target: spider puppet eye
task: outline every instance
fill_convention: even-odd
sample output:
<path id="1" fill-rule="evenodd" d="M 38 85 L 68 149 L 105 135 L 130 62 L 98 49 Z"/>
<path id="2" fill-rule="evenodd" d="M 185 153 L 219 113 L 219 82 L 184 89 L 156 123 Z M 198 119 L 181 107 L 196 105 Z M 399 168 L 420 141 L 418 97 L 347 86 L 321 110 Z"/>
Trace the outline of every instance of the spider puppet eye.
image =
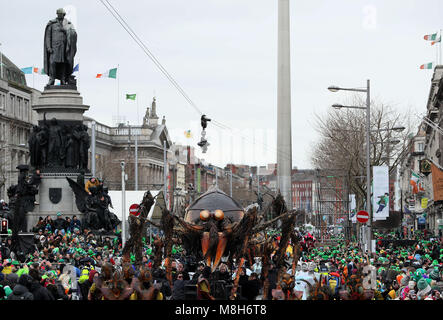
<path id="1" fill-rule="evenodd" d="M 224 219 L 224 212 L 222 210 L 218 209 L 216 210 L 215 210 L 214 214 L 214 218 L 218 221 L 220 221 Z"/>
<path id="2" fill-rule="evenodd" d="M 200 213 L 200 218 L 202 221 L 206 221 L 209 220 L 210 216 L 210 212 L 207 210 L 202 210 Z"/>

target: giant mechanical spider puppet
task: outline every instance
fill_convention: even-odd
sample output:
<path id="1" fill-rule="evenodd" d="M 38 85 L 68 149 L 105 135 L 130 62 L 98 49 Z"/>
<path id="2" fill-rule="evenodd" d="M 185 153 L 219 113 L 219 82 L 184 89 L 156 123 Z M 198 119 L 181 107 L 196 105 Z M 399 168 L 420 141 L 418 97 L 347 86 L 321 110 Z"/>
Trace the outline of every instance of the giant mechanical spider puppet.
<path id="1" fill-rule="evenodd" d="M 155 251 L 154 268 L 160 266 L 161 258 L 165 259 L 166 277 L 172 285 L 171 263 L 173 239 L 182 239 L 187 254 L 192 254 L 201 260 L 215 272 L 223 256 L 231 262 L 235 261 L 239 269 L 244 266 L 246 259 L 251 265 L 254 257 L 261 257 L 262 263 L 262 278 L 267 280 L 267 275 L 271 262 L 278 269 L 278 287 L 284 290 L 287 286 L 283 277 L 283 269 L 286 265 L 286 250 L 290 240 L 294 246 L 294 253 L 298 253 L 298 242 L 300 238 L 294 231 L 296 217 L 298 212 L 294 210 L 288 211 L 281 195 L 277 195 L 271 205 L 274 212 L 275 218 L 266 222 L 261 222 L 258 204 L 251 205 L 244 209 L 232 198 L 216 187 L 212 187 L 187 207 L 184 219 L 170 213 L 167 209 L 163 208 L 161 223 L 158 225 L 147 219 L 147 215 L 154 202 L 150 191 L 146 192 L 140 206 L 140 216 L 130 216 L 130 237 L 123 251 L 124 255 L 124 260 L 129 261 L 130 252 L 140 256 L 141 237 L 146 221 L 163 230 L 164 237 L 154 242 Z M 280 220 L 282 234 L 279 241 L 267 235 L 267 228 L 274 226 Z M 238 271 L 229 299 L 235 299 L 240 273 Z M 294 271 L 300 254 L 294 254 L 292 261 Z M 272 262 L 269 258 L 273 252 Z M 267 289 L 263 295 L 267 296 Z M 136 259 L 136 263 L 142 259 Z M 265 280 L 265 290 L 267 285 Z"/>

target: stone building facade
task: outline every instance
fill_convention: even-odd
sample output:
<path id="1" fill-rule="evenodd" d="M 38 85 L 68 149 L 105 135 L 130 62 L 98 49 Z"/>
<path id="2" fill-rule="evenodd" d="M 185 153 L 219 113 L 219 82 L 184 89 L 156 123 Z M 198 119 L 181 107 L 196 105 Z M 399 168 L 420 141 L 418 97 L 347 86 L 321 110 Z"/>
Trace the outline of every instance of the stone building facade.
<path id="1" fill-rule="evenodd" d="M 426 133 L 426 137 L 424 147 L 424 152 L 427 159 L 428 159 L 443 171 L 443 157 L 442 153 L 443 143 L 443 118 L 442 114 L 443 106 L 443 65 L 437 65 L 434 70 L 427 105 L 426 116 L 424 125 Z M 442 231 L 443 225 L 443 201 L 436 201 L 433 197 L 432 173 L 426 177 L 424 177 L 428 199 L 428 205 L 426 209 L 426 228 L 437 234 Z M 429 121 L 433 121 L 434 125 L 430 125 Z"/>
<path id="2" fill-rule="evenodd" d="M 172 144 L 164 118 L 160 124 L 156 113 L 156 103 L 154 98 L 151 107 L 151 113 L 148 108 L 142 124 L 134 126 L 121 124 L 117 127 L 113 127 L 100 123 L 89 117 L 84 116 L 84 122 L 88 127 L 88 133 L 92 137 L 92 122 L 95 121 L 96 133 L 96 177 L 103 179 L 110 190 L 121 190 L 121 171 L 120 162 L 125 161 L 125 172 L 127 176 L 126 185 L 126 190 L 135 190 L 135 167 L 136 163 L 135 150 L 135 144 L 137 138 L 138 160 L 138 190 L 161 190 L 163 186 L 164 176 L 164 141 L 166 141 L 166 148 L 168 151 Z M 89 168 L 91 168 L 91 154 L 92 150 L 90 147 L 89 162 Z"/>
<path id="3" fill-rule="evenodd" d="M 29 164 L 28 138 L 32 128 L 32 125 L 37 124 L 37 113 L 31 109 L 33 102 L 37 100 L 41 92 L 27 86 L 25 75 L 8 57 L 2 55 L 3 66 L 0 73 L 0 198 L 4 199 L 8 202 L 6 190 L 9 186 L 17 183 L 18 174 L 17 165 L 22 164 Z"/>
<path id="4" fill-rule="evenodd" d="M 419 126 L 417 134 L 410 138 L 405 157 L 400 165 L 400 180 L 402 193 L 403 227 L 408 227 L 405 231 L 409 232 L 410 228 L 417 229 L 425 229 L 429 230 L 435 234 L 441 233 L 443 226 L 443 201 L 437 201 L 434 197 L 432 174 L 423 174 L 420 170 L 420 160 L 428 160 L 443 171 L 443 157 L 442 153 L 443 143 L 443 118 L 442 114 L 443 104 L 443 65 L 437 65 L 434 70 L 432 77 L 428 98 L 426 105 L 426 114 Z M 414 193 L 410 184 L 411 180 L 411 176 L 413 172 L 419 176 L 421 188 L 418 189 L 418 193 Z"/>

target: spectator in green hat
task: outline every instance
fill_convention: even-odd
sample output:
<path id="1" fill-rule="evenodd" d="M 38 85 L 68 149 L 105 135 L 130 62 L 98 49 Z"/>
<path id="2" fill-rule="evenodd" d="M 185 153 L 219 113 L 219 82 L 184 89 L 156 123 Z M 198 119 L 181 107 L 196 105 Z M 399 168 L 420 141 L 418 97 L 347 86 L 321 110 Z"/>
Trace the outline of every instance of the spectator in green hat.
<path id="1" fill-rule="evenodd" d="M 428 282 L 425 278 L 421 278 L 417 283 L 418 293 L 417 291 L 417 296 L 419 300 L 423 300 L 427 298 L 427 297 L 431 291 L 431 288 Z"/>

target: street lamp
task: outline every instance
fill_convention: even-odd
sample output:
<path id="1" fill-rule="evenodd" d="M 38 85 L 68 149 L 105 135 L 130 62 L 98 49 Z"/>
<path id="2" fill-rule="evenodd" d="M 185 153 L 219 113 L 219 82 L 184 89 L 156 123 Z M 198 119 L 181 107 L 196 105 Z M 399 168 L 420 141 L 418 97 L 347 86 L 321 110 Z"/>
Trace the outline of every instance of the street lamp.
<path id="1" fill-rule="evenodd" d="M 125 209 L 126 211 L 125 205 L 126 199 L 125 182 L 126 178 L 125 169 L 125 163 L 126 162 L 122 161 L 120 162 L 121 168 L 121 173 L 122 193 L 122 248 L 124 248 L 126 241 L 126 226 Z"/>
<path id="2" fill-rule="evenodd" d="M 370 81 L 371 80 L 367 79 L 367 84 L 366 89 L 356 88 L 343 88 L 336 86 L 331 86 L 327 89 L 332 92 L 337 92 L 341 90 L 345 91 L 364 92 L 366 93 L 366 107 L 353 107 L 337 105 L 338 104 L 334 105 L 334 108 L 344 108 L 365 109 L 366 111 L 366 166 L 367 188 L 367 208 L 369 216 L 369 221 L 368 244 L 369 253 L 372 253 L 372 222 L 371 197 L 371 192 L 370 169 Z"/>
<path id="3" fill-rule="evenodd" d="M 406 129 L 404 128 L 406 127 L 401 126 L 400 127 L 396 127 L 388 128 L 381 129 L 371 130 L 371 132 L 375 132 L 388 131 L 396 131 L 400 132 Z"/>
<path id="4" fill-rule="evenodd" d="M 336 92 L 340 90 L 340 88 L 336 86 L 332 86 L 328 87 L 328 90 L 332 92 Z"/>

